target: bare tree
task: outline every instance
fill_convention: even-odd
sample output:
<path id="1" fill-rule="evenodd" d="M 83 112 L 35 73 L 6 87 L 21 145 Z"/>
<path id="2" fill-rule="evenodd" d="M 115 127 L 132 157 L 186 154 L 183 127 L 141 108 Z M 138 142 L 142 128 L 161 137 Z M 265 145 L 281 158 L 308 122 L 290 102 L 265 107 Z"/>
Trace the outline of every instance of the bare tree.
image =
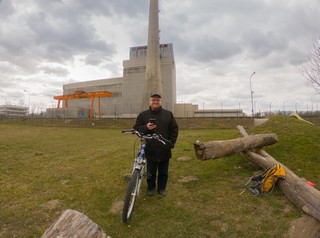
<path id="1" fill-rule="evenodd" d="M 317 94 L 320 94 L 320 36 L 319 39 L 314 41 L 313 43 L 313 47 L 309 52 L 309 60 L 301 66 L 303 67 L 301 72 L 304 77 L 306 78 L 307 82 L 308 85 L 314 88 Z"/>

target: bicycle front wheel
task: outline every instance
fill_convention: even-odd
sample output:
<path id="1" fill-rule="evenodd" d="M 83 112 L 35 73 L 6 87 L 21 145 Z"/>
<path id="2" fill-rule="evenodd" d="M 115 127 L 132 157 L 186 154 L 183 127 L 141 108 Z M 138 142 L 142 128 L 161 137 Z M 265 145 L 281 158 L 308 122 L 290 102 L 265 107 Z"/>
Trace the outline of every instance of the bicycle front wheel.
<path id="1" fill-rule="evenodd" d="M 141 178 L 140 175 L 140 171 L 137 169 L 135 169 L 131 177 L 131 179 L 128 185 L 128 187 L 127 192 L 125 197 L 124 206 L 122 214 L 122 221 L 126 224 L 131 215 L 133 210 L 136 198 L 139 192 L 139 187 Z"/>

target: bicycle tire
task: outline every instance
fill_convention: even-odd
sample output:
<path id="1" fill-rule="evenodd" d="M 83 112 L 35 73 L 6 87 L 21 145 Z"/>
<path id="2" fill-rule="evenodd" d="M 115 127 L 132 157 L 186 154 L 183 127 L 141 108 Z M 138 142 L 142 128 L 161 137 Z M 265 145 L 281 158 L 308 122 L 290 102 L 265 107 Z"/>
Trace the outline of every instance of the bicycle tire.
<path id="1" fill-rule="evenodd" d="M 129 183 L 124 202 L 124 206 L 122 214 L 122 221 L 125 223 L 127 223 L 130 217 L 131 217 L 135 202 L 138 191 L 137 192 L 138 188 L 139 180 L 143 179 L 141 178 L 140 177 L 140 171 L 137 169 L 135 169 L 131 177 L 131 179 Z"/>

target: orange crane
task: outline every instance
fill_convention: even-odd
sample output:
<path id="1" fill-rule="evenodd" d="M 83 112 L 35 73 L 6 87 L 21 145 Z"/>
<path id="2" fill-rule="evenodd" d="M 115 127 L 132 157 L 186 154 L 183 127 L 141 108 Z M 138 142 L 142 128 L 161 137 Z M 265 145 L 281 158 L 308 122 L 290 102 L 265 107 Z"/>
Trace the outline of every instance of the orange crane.
<path id="1" fill-rule="evenodd" d="M 101 118 L 100 102 L 100 98 L 103 97 L 111 97 L 112 95 L 112 93 L 107 91 L 87 92 L 81 91 L 77 91 L 72 94 L 55 96 L 54 97 L 55 100 L 58 100 L 58 104 L 57 108 L 60 108 L 60 104 L 61 100 L 64 100 L 65 106 L 67 109 L 68 105 L 68 100 L 73 99 L 91 98 L 90 115 L 89 114 L 90 119 L 92 119 L 92 115 L 94 103 L 94 99 L 97 98 L 98 98 L 98 104 L 99 118 Z"/>

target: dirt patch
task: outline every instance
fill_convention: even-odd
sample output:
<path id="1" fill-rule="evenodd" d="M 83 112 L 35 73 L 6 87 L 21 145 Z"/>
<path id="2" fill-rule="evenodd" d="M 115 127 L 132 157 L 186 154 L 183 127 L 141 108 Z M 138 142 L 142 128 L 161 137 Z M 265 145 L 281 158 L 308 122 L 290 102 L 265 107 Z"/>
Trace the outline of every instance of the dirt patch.
<path id="1" fill-rule="evenodd" d="M 57 208 L 60 204 L 61 203 L 59 199 L 54 199 L 56 200 L 51 200 L 45 203 L 41 204 L 41 208 L 42 207 L 46 209 L 52 210 Z"/>
<path id="2" fill-rule="evenodd" d="M 197 177 L 193 176 L 185 176 L 187 177 L 183 177 L 178 180 L 178 182 L 183 183 L 187 183 L 193 181 L 198 181 L 199 179 Z"/>
<path id="3" fill-rule="evenodd" d="M 63 185 L 65 185 L 69 183 L 69 180 L 62 180 L 59 182 Z"/>
<path id="4" fill-rule="evenodd" d="M 303 216 L 291 222 L 290 227 L 288 234 L 289 238 L 319 238 L 320 236 L 320 222 L 314 218 L 310 216 L 306 215 L 303 215 Z"/>
<path id="5" fill-rule="evenodd" d="M 176 161 L 189 161 L 193 159 L 190 157 L 180 157 L 176 159 L 178 160 Z"/>
<path id="6" fill-rule="evenodd" d="M 116 214 L 121 214 L 124 204 L 124 202 L 122 201 L 117 201 L 113 203 L 111 208 L 110 211 L 111 213 Z"/>

